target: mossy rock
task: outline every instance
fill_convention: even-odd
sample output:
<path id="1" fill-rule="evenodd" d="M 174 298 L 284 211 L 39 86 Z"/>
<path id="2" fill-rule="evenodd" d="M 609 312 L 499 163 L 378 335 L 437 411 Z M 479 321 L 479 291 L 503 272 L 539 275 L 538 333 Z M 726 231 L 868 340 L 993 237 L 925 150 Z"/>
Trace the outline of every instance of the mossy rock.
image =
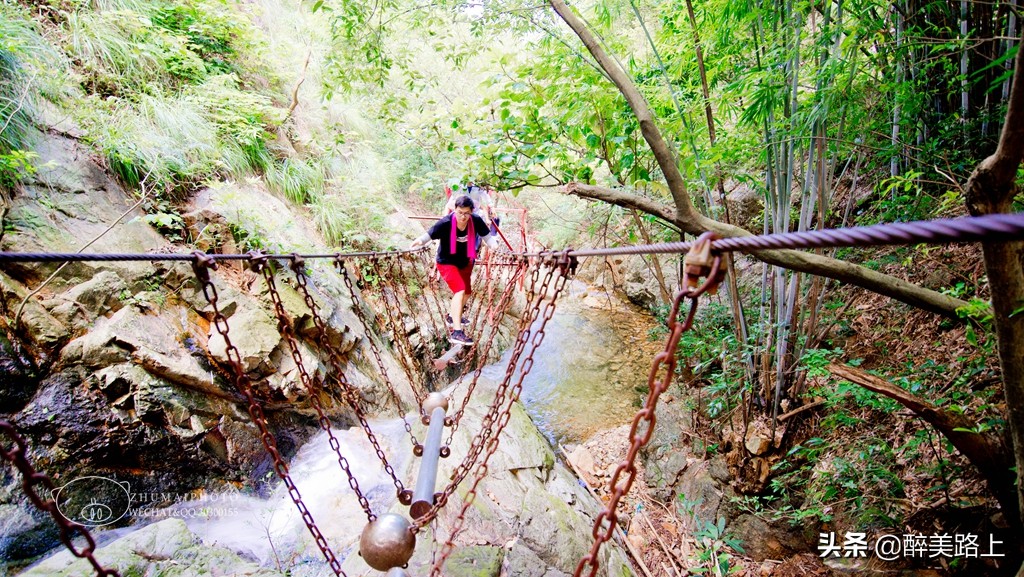
<path id="1" fill-rule="evenodd" d="M 445 564 L 445 573 L 450 577 L 496 577 L 500 574 L 502 561 L 504 557 L 504 549 L 496 546 L 472 546 L 455 549 Z"/>
<path id="2" fill-rule="evenodd" d="M 166 577 L 186 577 L 205 574 L 256 577 L 280 577 L 280 573 L 274 570 L 262 568 L 225 549 L 207 546 L 179 519 L 172 518 L 145 527 L 98 549 L 96 553 L 97 560 L 107 568 L 116 568 L 123 577 L 135 576 Z M 79 577 L 94 573 L 87 560 L 75 558 L 69 551 L 63 550 L 20 574 L 25 577 Z"/>

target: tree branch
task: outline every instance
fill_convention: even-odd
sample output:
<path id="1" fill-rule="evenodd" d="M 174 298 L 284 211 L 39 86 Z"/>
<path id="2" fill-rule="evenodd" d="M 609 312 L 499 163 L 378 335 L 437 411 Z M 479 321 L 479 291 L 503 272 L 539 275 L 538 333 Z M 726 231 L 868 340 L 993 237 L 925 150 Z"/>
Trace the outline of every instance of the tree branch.
<path id="1" fill-rule="evenodd" d="M 862 266 L 816 254 L 792 250 L 762 250 L 749 253 L 760 261 L 789 269 L 830 278 L 867 289 L 913 306 L 951 318 L 961 320 L 956 311 L 959 307 L 967 306 L 967 302 L 913 284 L 898 278 L 875 271 Z M 578 183 L 569 183 L 564 189 L 567 194 L 605 202 L 626 208 L 640 210 L 674 224 L 688 234 L 695 235 L 711 230 L 723 238 L 749 236 L 753 234 L 737 226 L 722 223 L 699 215 L 696 223 L 679 220 L 672 209 L 656 201 L 615 189 Z"/>
<path id="2" fill-rule="evenodd" d="M 629 77 L 601 47 L 590 32 L 562 0 L 550 0 L 552 6 L 558 15 L 565 21 L 581 40 L 627 101 L 638 121 L 644 138 L 650 147 L 663 174 L 674 201 L 677 215 L 684 220 L 691 220 L 700 216 L 693 206 L 688 194 L 684 178 L 678 168 L 675 154 L 658 129 L 647 102 Z"/>
<path id="3" fill-rule="evenodd" d="M 944 436 L 979 470 L 1003 510 L 1008 521 L 1013 522 L 1018 518 L 1016 492 L 1014 485 L 1014 476 L 1011 472 L 1012 458 L 998 439 L 988 434 L 972 430 L 977 424 L 965 416 L 936 406 L 883 379 L 853 367 L 831 363 L 827 369 L 834 375 L 895 400 L 912 411 L 920 418 L 934 427 Z"/>

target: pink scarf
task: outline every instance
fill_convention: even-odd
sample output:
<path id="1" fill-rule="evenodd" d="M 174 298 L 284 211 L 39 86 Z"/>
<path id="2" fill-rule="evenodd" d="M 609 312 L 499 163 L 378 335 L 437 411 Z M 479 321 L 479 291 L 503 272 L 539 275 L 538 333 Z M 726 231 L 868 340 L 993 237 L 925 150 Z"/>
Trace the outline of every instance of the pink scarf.
<path id="1" fill-rule="evenodd" d="M 471 214 L 468 224 L 467 237 L 468 248 L 467 253 L 470 261 L 476 260 L 475 239 L 475 233 L 473 219 Z M 452 255 L 456 254 L 457 223 L 456 222 L 455 213 L 452 213 L 451 224 L 450 251 Z"/>

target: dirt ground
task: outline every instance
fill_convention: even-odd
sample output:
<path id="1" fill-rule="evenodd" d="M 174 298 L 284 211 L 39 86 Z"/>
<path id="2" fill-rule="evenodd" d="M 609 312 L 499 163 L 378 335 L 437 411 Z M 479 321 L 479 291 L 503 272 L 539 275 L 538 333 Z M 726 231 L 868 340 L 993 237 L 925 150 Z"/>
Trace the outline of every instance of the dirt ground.
<path id="1" fill-rule="evenodd" d="M 693 536 L 694 528 L 683 524 L 671 509 L 672 505 L 655 500 L 647 490 L 642 463 L 636 462 L 637 473 L 629 492 L 621 498 L 617 509 L 621 527 L 626 528 L 618 535 L 631 555 L 638 574 L 653 577 L 674 577 L 694 574 L 717 575 L 710 561 L 701 555 L 707 549 L 697 543 Z M 610 481 L 618 465 L 626 459 L 629 447 L 629 424 L 597 433 L 586 442 L 563 451 L 563 456 L 592 493 L 602 502 L 608 503 L 611 497 Z M 728 574 L 747 577 L 816 577 L 830 575 L 829 571 L 815 554 L 804 554 L 781 560 L 756 561 L 728 549 Z M 625 479 L 625 475 L 620 475 L 620 482 Z"/>

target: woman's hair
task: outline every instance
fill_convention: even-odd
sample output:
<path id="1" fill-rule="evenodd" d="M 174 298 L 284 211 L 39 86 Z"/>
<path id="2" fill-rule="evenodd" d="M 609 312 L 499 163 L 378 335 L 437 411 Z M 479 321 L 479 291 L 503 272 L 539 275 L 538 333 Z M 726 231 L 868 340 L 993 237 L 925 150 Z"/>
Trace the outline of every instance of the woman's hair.
<path id="1" fill-rule="evenodd" d="M 475 209 L 475 204 L 473 200 L 469 196 L 463 195 L 456 199 L 455 204 L 455 208 L 470 208 L 471 210 Z"/>

